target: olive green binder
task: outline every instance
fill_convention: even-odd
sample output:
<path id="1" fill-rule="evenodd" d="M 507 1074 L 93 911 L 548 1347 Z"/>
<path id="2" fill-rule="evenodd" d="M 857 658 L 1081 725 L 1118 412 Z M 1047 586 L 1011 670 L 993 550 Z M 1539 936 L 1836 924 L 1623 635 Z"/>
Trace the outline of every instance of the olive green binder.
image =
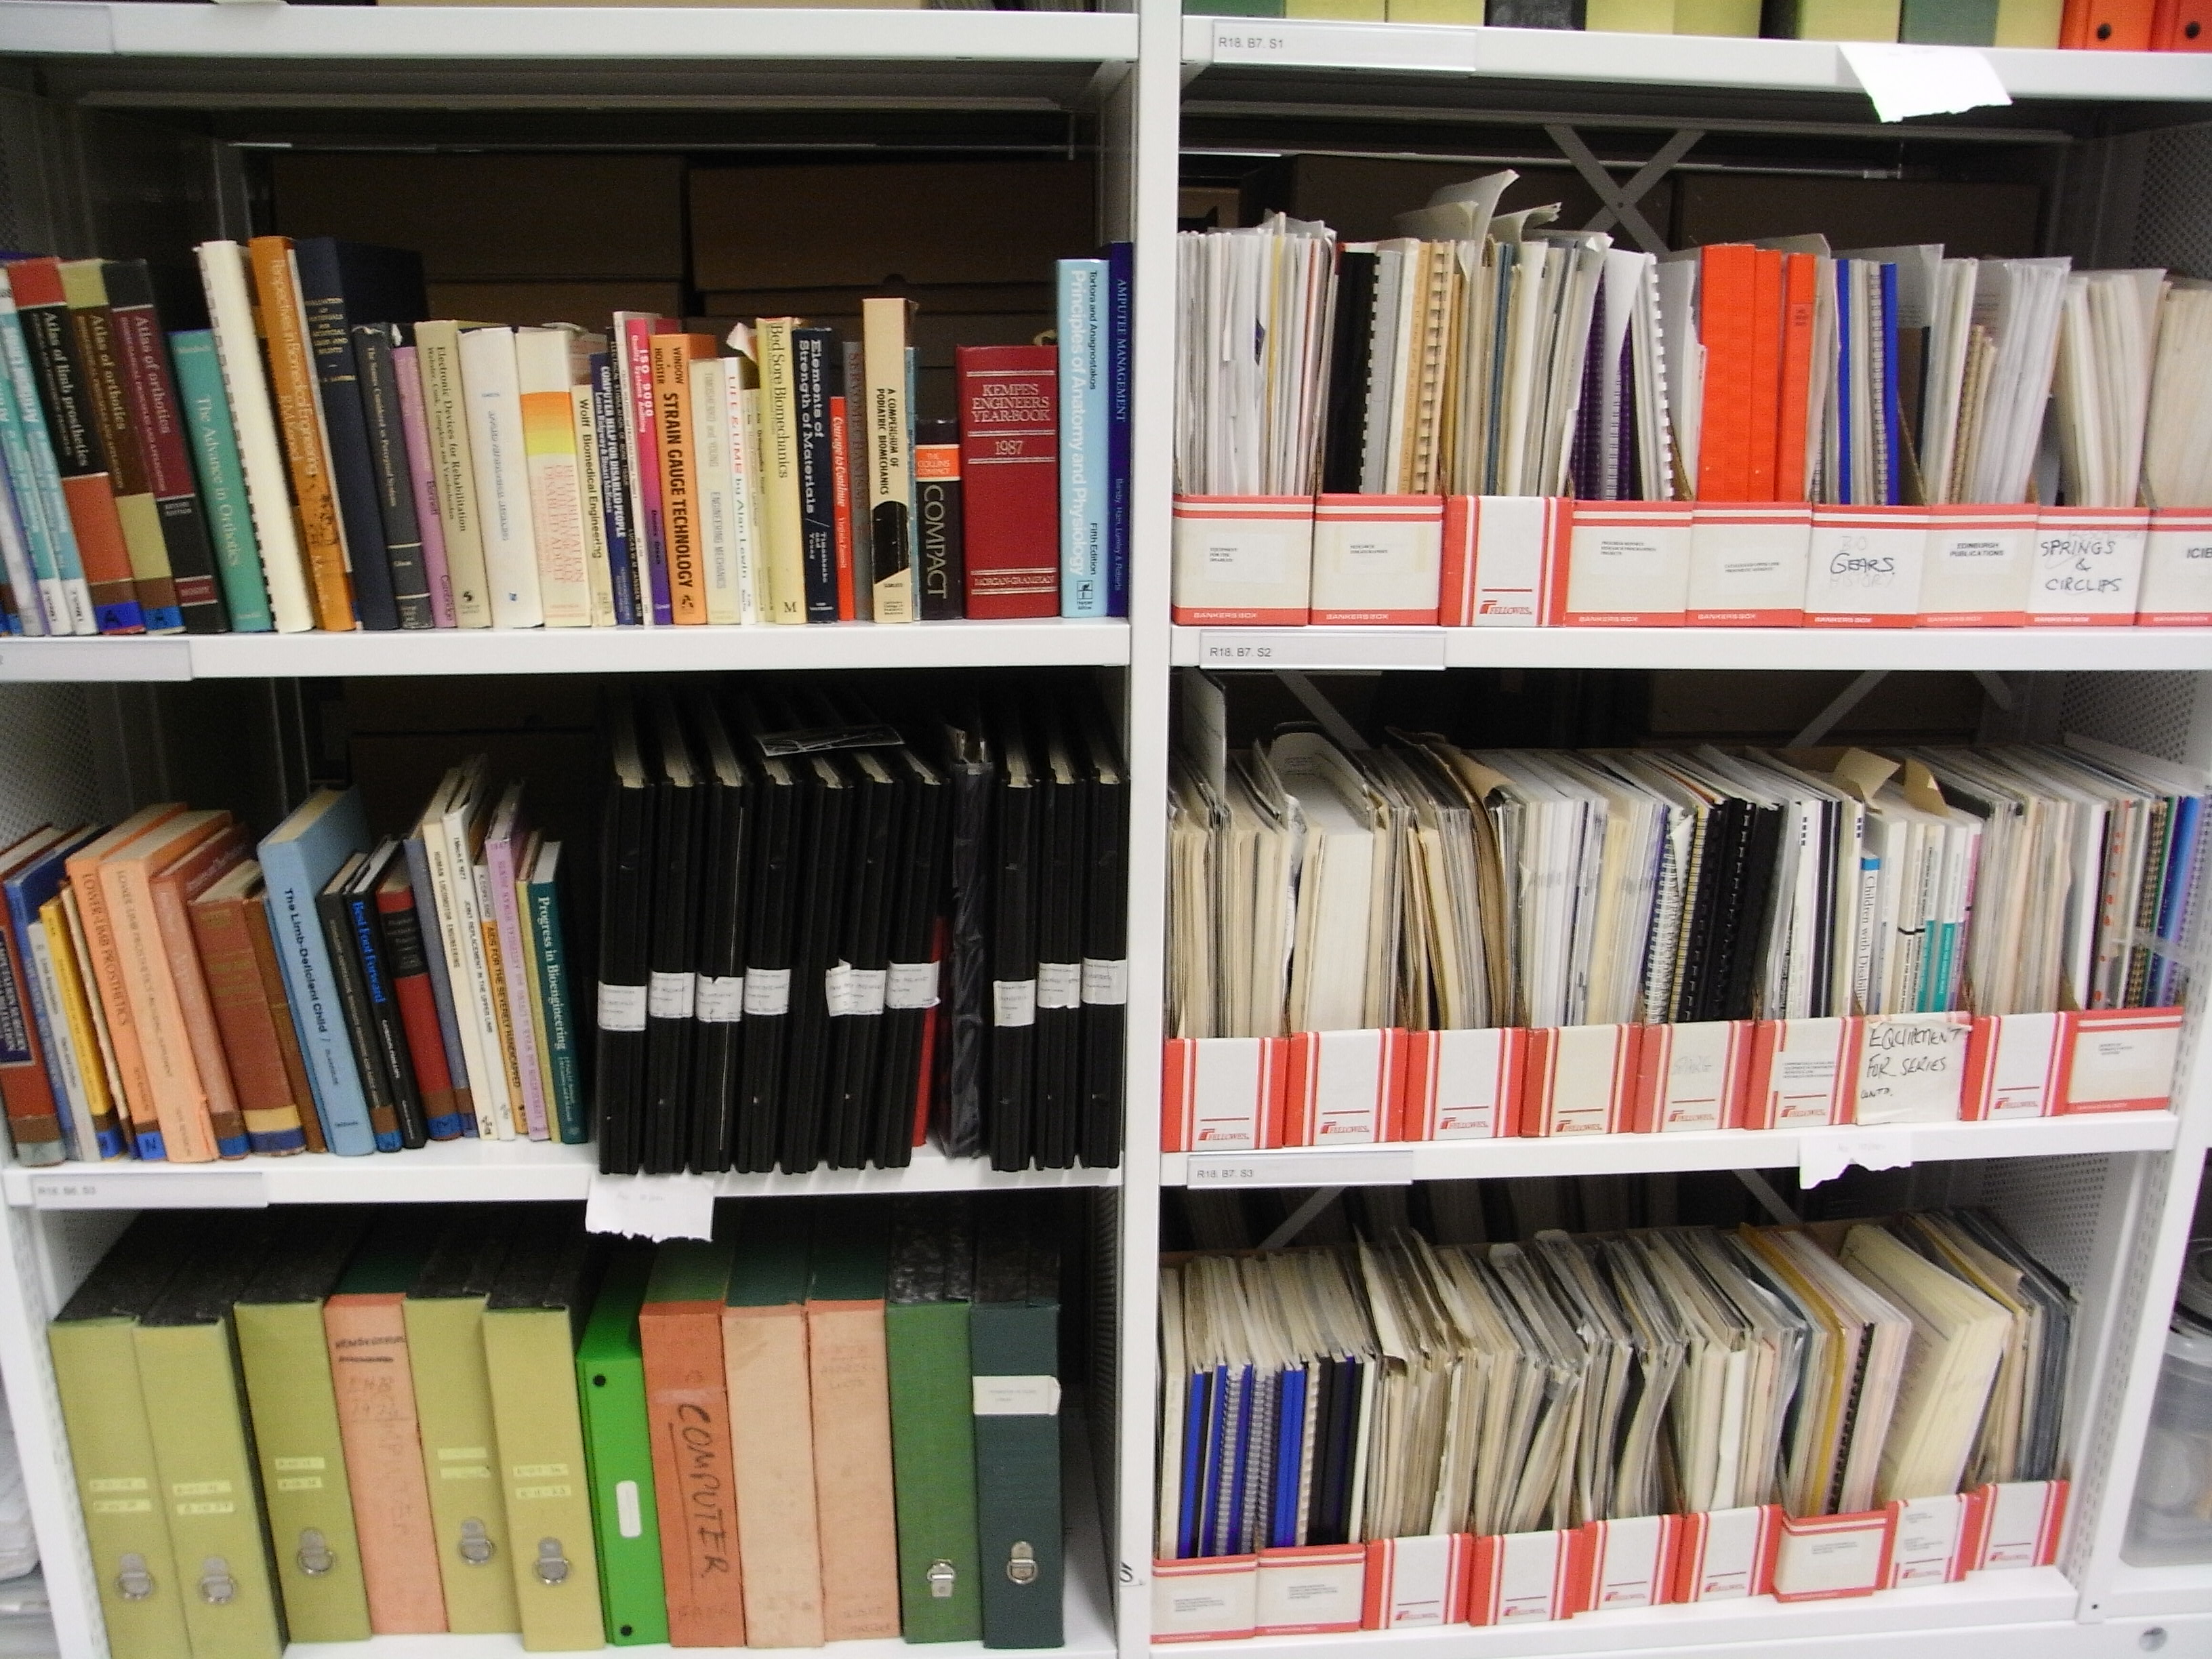
<path id="1" fill-rule="evenodd" d="M 645 1377 L 638 1319 L 656 1254 L 653 1246 L 631 1243 L 614 1251 L 578 1350 L 576 1363 L 607 1639 L 616 1646 L 665 1644 L 668 1634 Z"/>
<path id="2" fill-rule="evenodd" d="M 318 1209 L 287 1216 L 283 1232 L 232 1310 L 239 1353 L 249 1401 L 257 1461 L 287 1626 L 293 1639 L 301 1642 L 365 1641 L 372 1632 L 329 1361 L 321 1304 L 336 1286 L 367 1227 L 362 1211 Z"/>
<path id="3" fill-rule="evenodd" d="M 597 1248 L 574 1206 L 544 1206 L 520 1230 L 489 1297 L 482 1321 L 482 1335 L 491 1388 L 500 1476 L 514 1548 L 508 1552 L 526 1650 L 576 1651 L 605 1646 L 583 1431 L 576 1393 L 576 1340 L 591 1291 Z"/>
<path id="4" fill-rule="evenodd" d="M 983 1204 L 978 1223 L 975 1297 L 969 1315 L 983 1637 L 986 1648 L 1047 1648 L 1062 1645 L 1063 1557 L 1058 1379 L 1059 1271 L 1056 1194 L 1006 1194 Z"/>
<path id="5" fill-rule="evenodd" d="M 202 1219 L 208 1243 L 202 1254 L 182 1267 L 133 1331 L 135 1354 L 182 1594 L 185 1622 L 198 1659 L 277 1659 L 286 1646 L 228 1322 L 230 1309 L 269 1250 L 276 1230 L 266 1218 Z"/>
<path id="6" fill-rule="evenodd" d="M 456 1214 L 407 1293 L 403 1310 L 422 1457 L 449 1631 L 455 1633 L 514 1632 L 520 1628 L 504 1500 L 495 1471 L 495 1431 L 482 1326 L 487 1296 L 504 1261 L 515 1221 L 506 1208 L 467 1209 Z"/>
<path id="7" fill-rule="evenodd" d="M 182 1214 L 143 1214 L 93 1271 L 49 1328 L 50 1348 L 100 1606 L 112 1652 L 135 1659 L 191 1659 L 179 1579 L 173 1557 L 151 1433 L 148 1427 L 133 1343 L 137 1317 L 155 1302 L 190 1247 Z"/>
<path id="8" fill-rule="evenodd" d="M 885 1312 L 903 1635 L 910 1644 L 981 1639 L 983 1626 L 977 1557 L 975 1445 L 969 1352 L 974 1249 L 974 1200 L 965 1194 L 902 1197 L 893 1206 L 890 1287 Z"/>

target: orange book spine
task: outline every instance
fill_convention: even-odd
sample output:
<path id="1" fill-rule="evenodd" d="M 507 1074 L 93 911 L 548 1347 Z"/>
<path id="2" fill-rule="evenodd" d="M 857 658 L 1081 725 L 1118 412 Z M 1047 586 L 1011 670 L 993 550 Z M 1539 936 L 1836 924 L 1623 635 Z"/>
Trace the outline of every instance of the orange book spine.
<path id="1" fill-rule="evenodd" d="M 98 997 L 104 1012 L 133 1140 L 147 1136 L 151 1146 L 161 1146 L 161 1132 L 125 981 L 124 972 L 99 873 L 100 857 L 79 855 L 70 858 L 65 866 L 77 896 Z"/>
<path id="2" fill-rule="evenodd" d="M 747 1401 L 747 1410 L 732 1417 L 732 1435 L 747 1625 L 754 1646 L 818 1647 L 825 1641 L 815 1448 L 804 1304 L 725 1308 L 722 1323 L 725 1370 L 731 1397 Z"/>
<path id="3" fill-rule="evenodd" d="M 137 1030 L 148 1090 L 167 1160 L 173 1163 L 212 1162 L 217 1155 L 207 1098 L 193 1059 L 182 1010 L 153 906 L 151 852 L 134 855 L 127 848 L 121 854 L 101 861 L 100 872 L 126 997 Z M 228 814 L 212 814 L 189 836 L 188 847 L 196 848 L 229 827 Z M 173 843 L 163 849 L 163 855 L 181 850 Z"/>
<path id="4" fill-rule="evenodd" d="M 296 1103 L 307 1152 L 319 1153 L 328 1150 L 285 990 L 274 937 L 266 915 L 266 890 L 252 892 L 246 901 L 246 929 L 254 950 L 264 1000 L 276 1037 L 278 1049 L 293 1101 Z"/>
<path id="5" fill-rule="evenodd" d="M 1753 285 L 1750 325 L 1747 468 L 1745 500 L 1775 501 L 1781 446 L 1785 434 L 1780 419 L 1783 344 L 1785 318 L 1784 305 L 1784 257 L 1778 251 L 1754 249 Z"/>
<path id="6" fill-rule="evenodd" d="M 243 1158 L 250 1149 L 246 1127 L 229 1073 L 188 908 L 189 902 L 244 858 L 247 842 L 244 829 L 234 824 L 198 849 L 155 876 L 150 884 L 154 919 L 168 969 L 218 1158 Z"/>
<path id="7" fill-rule="evenodd" d="M 699 495 L 695 485 L 696 445 L 693 430 L 690 379 L 690 362 L 715 355 L 712 336 L 692 334 L 655 335 L 651 341 L 653 395 L 662 499 L 661 509 L 672 619 L 677 624 L 702 624 L 708 620 L 699 516 Z"/>
<path id="8" fill-rule="evenodd" d="M 137 586 L 114 495 L 106 474 L 97 476 L 69 477 L 61 480 L 63 494 L 94 606 L 137 603 Z"/>
<path id="9" fill-rule="evenodd" d="M 283 1009 L 271 1014 L 261 980 L 258 955 L 247 930 L 253 921 L 244 897 L 232 896 L 212 902 L 197 898 L 187 906 L 198 957 L 228 1071 L 250 1146 L 258 1152 L 285 1152 L 301 1150 L 302 1114 L 313 1115 L 313 1103 L 294 1093 L 281 1048 L 276 1021 L 289 1022 Z"/>
<path id="10" fill-rule="evenodd" d="M 258 322 L 264 339 L 270 380 L 287 458 L 319 628 L 349 632 L 355 628 L 347 550 L 337 509 L 327 435 L 321 412 L 318 375 L 305 322 L 291 240 L 283 236 L 260 236 L 248 242 Z"/>
<path id="11" fill-rule="evenodd" d="M 444 1633 L 447 1626 L 407 1347 L 403 1292 L 335 1294 L 324 1304 L 324 1323 L 372 1630 L 376 1634 Z"/>
<path id="12" fill-rule="evenodd" d="M 896 1638 L 901 1633 L 884 1310 L 882 1301 L 809 1301 L 805 1309 L 814 1440 L 816 1503 L 819 1525 L 823 1637 L 828 1641 Z"/>
<path id="13" fill-rule="evenodd" d="M 641 1311 L 640 1326 L 670 1639 L 678 1647 L 744 1646 L 746 1639 L 729 1411 L 724 1382 L 723 1304 L 703 1301 L 647 1303 Z"/>
<path id="14" fill-rule="evenodd" d="M 1756 252 L 1749 245 L 1725 244 L 1702 249 L 1699 284 L 1699 336 L 1706 353 L 1697 486 L 1698 500 L 1738 502 L 1747 499 L 1752 429 L 1750 425 Z"/>
<path id="15" fill-rule="evenodd" d="M 1814 255 L 1794 253 L 1784 256 L 1780 386 L 1774 499 L 1780 502 L 1808 500 L 1807 451 L 1818 263 Z"/>

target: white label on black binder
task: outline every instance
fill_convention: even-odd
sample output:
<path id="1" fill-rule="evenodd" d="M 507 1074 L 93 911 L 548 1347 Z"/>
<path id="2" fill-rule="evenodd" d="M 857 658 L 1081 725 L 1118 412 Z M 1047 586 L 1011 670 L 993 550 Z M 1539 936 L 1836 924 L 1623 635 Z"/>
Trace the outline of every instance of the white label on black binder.
<path id="1" fill-rule="evenodd" d="M 890 965 L 886 989 L 886 1006 L 893 1009 L 915 1009 L 936 1006 L 939 1001 L 939 963 L 933 962 L 907 963 L 894 963 Z"/>
<path id="2" fill-rule="evenodd" d="M 1060 1404 L 1060 1383 L 1055 1376 L 1033 1375 L 976 1376 L 972 1378 L 974 1416 L 1056 1416 Z"/>
<path id="3" fill-rule="evenodd" d="M 697 978 L 695 1006 L 696 1018 L 703 1023 L 736 1023 L 741 1020 L 746 982 L 744 975 L 731 976 L 701 975 Z"/>
<path id="4" fill-rule="evenodd" d="M 690 973 L 666 973 L 655 971 L 651 975 L 648 1008 L 651 1018 L 665 1019 L 690 1019 L 694 1014 L 696 977 Z"/>
<path id="5" fill-rule="evenodd" d="M 754 1018 L 782 1016 L 788 1012 L 792 969 L 751 969 L 744 977 L 744 1007 L 746 1016 Z"/>
<path id="6" fill-rule="evenodd" d="M 645 986 L 612 985 L 602 982 L 598 986 L 597 1028 L 605 1031 L 641 1032 L 646 1027 L 648 993 Z"/>
<path id="7" fill-rule="evenodd" d="M 1085 957 L 1082 963 L 1081 1000 L 1086 1005 L 1124 1006 L 1127 999 L 1127 964 L 1126 960 L 1108 960 Z"/>
<path id="8" fill-rule="evenodd" d="M 1034 980 L 993 981 L 994 1025 L 1000 1027 L 1028 1026 L 1034 1024 L 1037 999 L 1037 983 Z"/>
<path id="9" fill-rule="evenodd" d="M 825 1003 L 828 1013 L 833 1018 L 847 1016 L 857 1012 L 853 1005 L 852 969 L 849 964 L 842 961 L 825 971 L 824 981 Z"/>
<path id="10" fill-rule="evenodd" d="M 1036 1006 L 1049 1008 L 1073 1008 L 1080 1006 L 1082 971 L 1079 963 L 1040 963 L 1038 969 L 1036 997 Z"/>
<path id="11" fill-rule="evenodd" d="M 849 969 L 847 974 L 847 999 L 849 1012 L 858 1016 L 880 1015 L 886 1006 L 886 970 Z"/>

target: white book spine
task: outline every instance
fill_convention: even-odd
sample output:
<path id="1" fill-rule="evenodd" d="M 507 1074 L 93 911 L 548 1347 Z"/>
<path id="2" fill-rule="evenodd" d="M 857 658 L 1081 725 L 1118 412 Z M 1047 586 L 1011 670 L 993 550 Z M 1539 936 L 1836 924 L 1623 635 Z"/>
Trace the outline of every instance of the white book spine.
<path id="1" fill-rule="evenodd" d="M 432 458 L 433 489 L 445 544 L 457 627 L 478 628 L 492 625 L 474 459 L 471 444 L 458 325 L 446 320 L 418 324 L 415 337 L 427 438 Z"/>
<path id="2" fill-rule="evenodd" d="M 595 627 L 613 626 L 616 621 L 609 550 L 605 534 L 604 489 L 600 470 L 592 389 L 587 385 L 571 387 L 572 428 L 576 456 L 583 555 L 590 602 L 591 624 Z"/>
<path id="3" fill-rule="evenodd" d="M 590 627 L 591 591 L 585 552 L 579 460 L 574 441 L 574 380 L 571 361 L 575 330 L 555 326 L 516 330 L 514 349 L 528 489 L 530 515 L 543 619 L 546 626 Z"/>
<path id="4" fill-rule="evenodd" d="M 706 586 L 707 621 L 712 624 L 732 624 L 740 621 L 736 576 L 733 498 L 734 480 L 731 447 L 728 386 L 735 360 L 715 357 L 693 361 L 690 371 L 701 559 Z"/>
<path id="5" fill-rule="evenodd" d="M 462 333 L 459 349 L 468 431 L 481 522 L 491 623 L 499 627 L 536 627 L 544 622 L 530 496 L 514 329 L 483 327 Z"/>
<path id="6" fill-rule="evenodd" d="M 276 631 L 308 631 L 315 625 L 278 433 L 254 325 L 243 248 L 235 241 L 218 240 L 198 245 L 198 257 L 250 507 Z"/>
<path id="7" fill-rule="evenodd" d="M 739 368 L 732 368 L 726 377 L 726 410 L 731 438 L 732 556 L 738 623 L 749 625 L 762 621 L 760 593 L 761 501 L 761 395 L 757 386 L 744 383 L 754 376 Z"/>
<path id="8" fill-rule="evenodd" d="M 466 860 L 465 812 L 455 811 L 423 824 L 425 847 L 430 860 L 441 937 L 446 950 L 458 1026 L 467 1065 L 481 1139 L 514 1139 L 514 1126 L 505 1088 L 506 1073 L 489 994 L 489 975 L 483 950 L 473 873 Z"/>

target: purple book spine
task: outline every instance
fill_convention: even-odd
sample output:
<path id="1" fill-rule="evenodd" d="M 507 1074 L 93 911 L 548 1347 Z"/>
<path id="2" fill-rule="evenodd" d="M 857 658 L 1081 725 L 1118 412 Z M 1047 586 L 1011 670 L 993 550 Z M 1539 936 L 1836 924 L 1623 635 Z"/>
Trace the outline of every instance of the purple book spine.
<path id="1" fill-rule="evenodd" d="M 432 463 L 415 347 L 404 345 L 393 350 L 394 374 L 398 385 L 401 418 L 435 628 L 448 629 L 457 626 L 450 577 L 432 480 Z"/>

